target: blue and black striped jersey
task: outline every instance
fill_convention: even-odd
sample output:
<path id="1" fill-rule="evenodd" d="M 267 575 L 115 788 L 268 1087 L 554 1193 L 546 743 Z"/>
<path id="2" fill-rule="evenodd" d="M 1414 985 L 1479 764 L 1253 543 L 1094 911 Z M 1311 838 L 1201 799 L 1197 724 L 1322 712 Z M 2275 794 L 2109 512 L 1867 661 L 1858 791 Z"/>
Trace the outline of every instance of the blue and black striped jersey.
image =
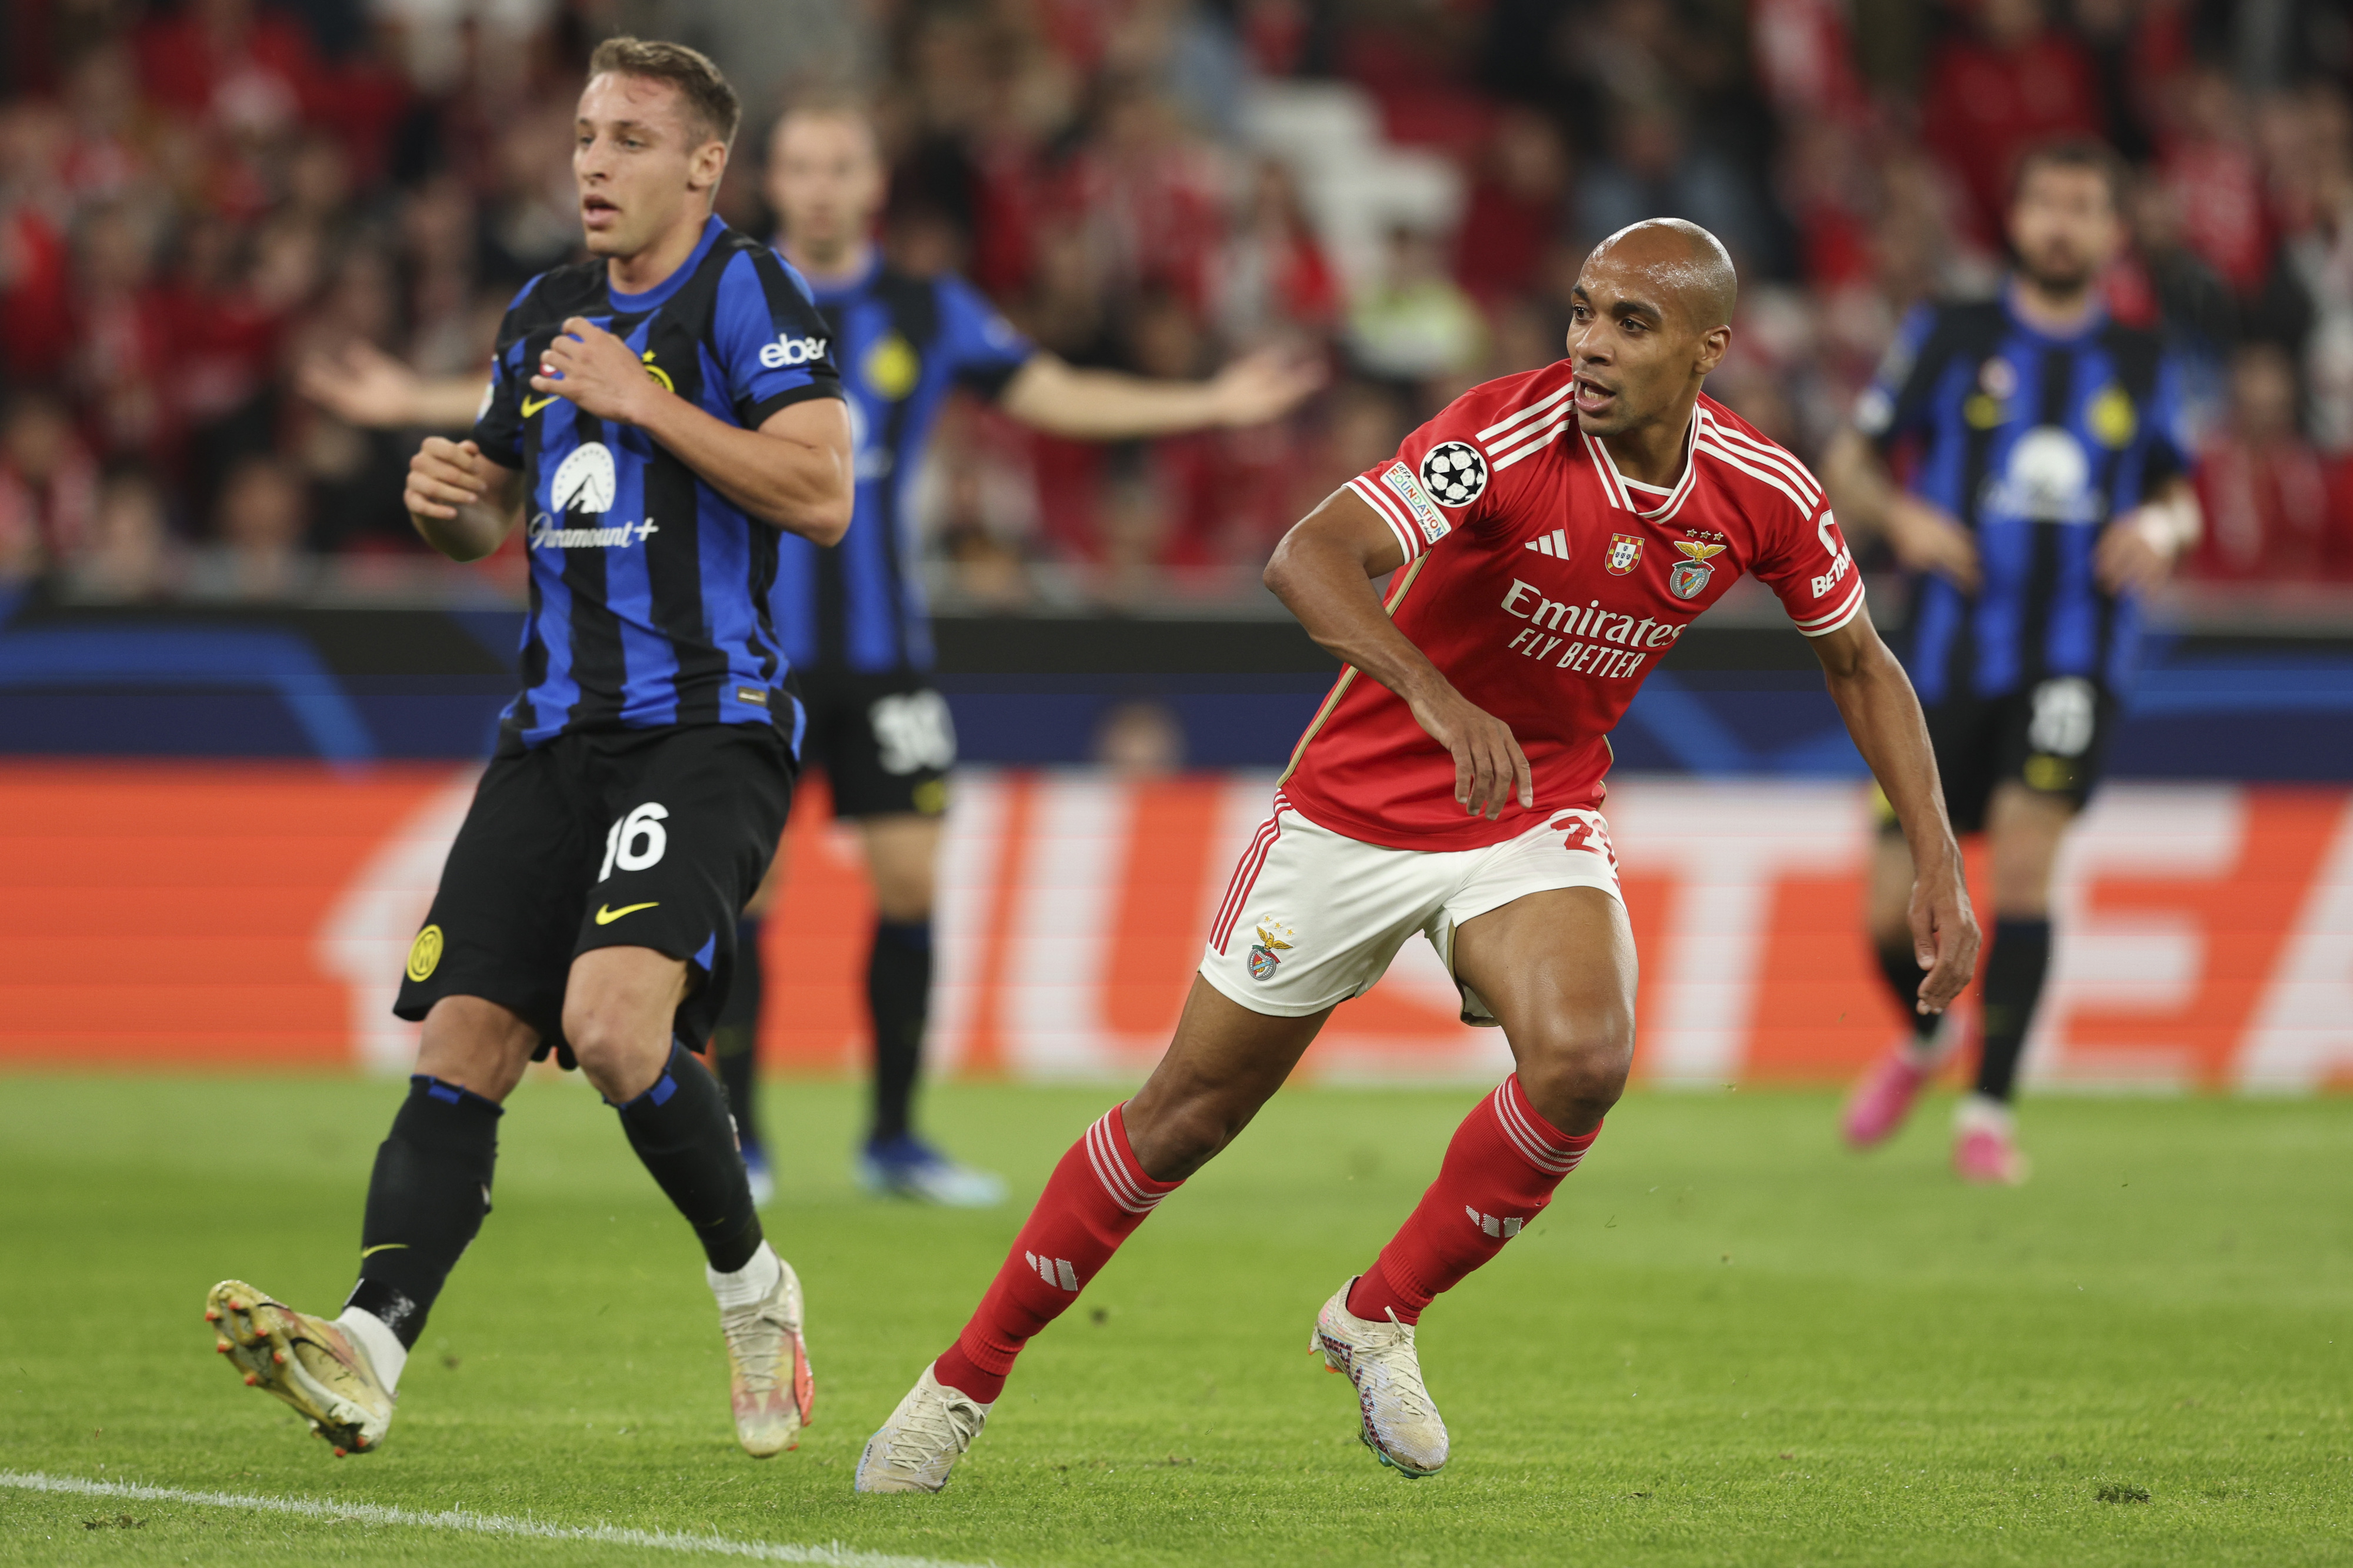
<path id="1" fill-rule="evenodd" d="M 712 217 L 690 258 L 659 286 L 637 295 L 611 289 L 602 259 L 554 269 L 528 283 L 508 310 L 475 438 L 490 458 L 525 474 L 530 599 L 522 647 L 522 690 L 501 716 L 501 746 L 536 746 L 567 731 L 719 722 L 776 723 L 797 747 L 802 715 L 784 688 L 788 664 L 770 616 L 780 531 L 745 513 L 638 427 L 603 422 L 562 397 L 533 392 L 530 377 L 567 317 L 581 316 L 616 334 L 640 355 L 650 376 L 717 417 L 750 429 L 802 398 L 840 395 L 824 326 L 798 274 L 771 250 Z"/>
<path id="2" fill-rule="evenodd" d="M 2141 612 L 2135 599 L 2102 591 L 2092 564 L 2101 525 L 2135 507 L 2189 465 L 2180 368 L 2156 335 L 2098 317 L 2073 335 L 2054 338 L 2022 321 L 2004 300 L 1922 307 L 1912 313 L 1854 415 L 1857 426 L 1886 456 L 1909 447 L 1910 490 L 1957 516 L 1974 531 L 1983 578 L 1978 593 L 1968 595 L 1941 577 L 1924 574 L 1914 586 L 1906 667 L 1924 704 L 1956 697 L 1995 698 L 2061 675 L 2086 678 L 2116 691 L 2128 684 L 2137 653 Z"/>
<path id="3" fill-rule="evenodd" d="M 816 290 L 851 414 L 858 471 L 854 521 L 842 542 L 824 550 L 795 538 L 783 539 L 772 605 L 779 635 L 792 663 L 867 672 L 930 667 L 932 646 L 908 500 L 926 443 L 949 392 L 960 384 L 994 398 L 1036 351 L 970 284 L 952 276 L 920 278 L 892 271 L 878 261 L 853 281 Z"/>

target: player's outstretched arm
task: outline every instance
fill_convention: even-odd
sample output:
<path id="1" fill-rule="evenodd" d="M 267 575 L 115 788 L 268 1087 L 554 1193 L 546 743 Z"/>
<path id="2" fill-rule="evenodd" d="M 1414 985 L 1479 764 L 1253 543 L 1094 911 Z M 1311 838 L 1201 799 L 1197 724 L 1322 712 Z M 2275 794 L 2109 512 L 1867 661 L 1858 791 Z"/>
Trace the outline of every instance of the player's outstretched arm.
<path id="1" fill-rule="evenodd" d="M 1319 645 L 1405 699 L 1421 727 L 1452 752 L 1457 773 L 1455 797 L 1468 814 L 1494 819 L 1514 797 L 1525 809 L 1535 805 L 1530 765 L 1508 726 L 1465 699 L 1437 668 L 1390 620 L 1372 584 L 1403 564 L 1403 552 L 1390 528 L 1353 490 L 1338 489 L 1281 540 L 1264 573 L 1264 581 Z"/>
<path id="2" fill-rule="evenodd" d="M 428 437 L 412 459 L 403 498 L 414 526 L 429 545 L 452 560 L 468 563 L 489 555 L 498 548 L 521 515 L 522 490 L 519 473 L 487 458 L 474 440 L 453 441 L 440 437 Z"/>
<path id="3" fill-rule="evenodd" d="M 1024 363 L 1000 395 L 999 405 L 1011 417 L 1041 431 L 1072 439 L 1106 440 L 1141 438 L 1208 427 L 1256 425 L 1282 416 L 1324 384 L 1326 375 L 1321 360 L 1269 349 L 1237 360 L 1211 378 L 1198 382 L 1160 381 L 1120 373 L 1075 368 L 1050 353 L 1039 352 Z"/>
<path id="4" fill-rule="evenodd" d="M 487 371 L 470 376 L 425 377 L 401 361 L 362 341 L 354 341 L 337 353 L 313 353 L 301 363 L 296 382 L 301 394 L 349 424 L 364 428 L 426 427 L 461 431 L 476 422 Z"/>
<path id="5" fill-rule="evenodd" d="M 746 513 L 765 522 L 828 546 L 838 542 L 850 526 L 854 499 L 853 461 L 847 405 L 836 396 L 810 397 L 777 409 L 754 431 L 724 422 L 649 378 L 639 359 L 618 338 L 582 318 L 569 318 L 529 384 L 537 392 L 566 397 L 588 413 L 640 427 Z"/>
<path id="6" fill-rule="evenodd" d="M 1936 764 L 1915 693 L 1900 664 L 1885 647 L 1865 610 L 1837 630 L 1810 639 L 1826 674 L 1827 685 L 1856 744 L 1882 787 L 1905 834 L 1915 872 L 1909 915 L 1917 962 L 1926 973 L 1918 990 L 1918 1005 L 1924 1013 L 1943 1013 L 1973 975 L 1981 937 L 1964 879 L 1961 858 L 1947 815 Z"/>

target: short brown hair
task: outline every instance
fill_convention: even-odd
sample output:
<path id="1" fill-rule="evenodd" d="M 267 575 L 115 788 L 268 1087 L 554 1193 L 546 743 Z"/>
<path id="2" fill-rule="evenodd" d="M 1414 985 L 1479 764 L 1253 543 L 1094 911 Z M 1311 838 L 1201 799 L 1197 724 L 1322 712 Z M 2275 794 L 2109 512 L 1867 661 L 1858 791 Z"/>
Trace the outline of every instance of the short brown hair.
<path id="1" fill-rule="evenodd" d="M 2084 135 L 2047 141 L 2030 147 L 2016 162 L 2010 184 L 2010 205 L 2014 207 L 2032 173 L 2047 168 L 2070 169 L 2095 174 L 2104 181 L 2114 212 L 2123 214 L 2128 171 L 2123 157 L 2105 141 Z"/>
<path id="2" fill-rule="evenodd" d="M 589 78 L 610 72 L 665 82 L 676 88 L 684 102 L 691 123 L 731 148 L 741 121 L 741 100 L 712 59 L 693 48 L 675 43 L 619 36 L 601 41 L 589 58 Z"/>

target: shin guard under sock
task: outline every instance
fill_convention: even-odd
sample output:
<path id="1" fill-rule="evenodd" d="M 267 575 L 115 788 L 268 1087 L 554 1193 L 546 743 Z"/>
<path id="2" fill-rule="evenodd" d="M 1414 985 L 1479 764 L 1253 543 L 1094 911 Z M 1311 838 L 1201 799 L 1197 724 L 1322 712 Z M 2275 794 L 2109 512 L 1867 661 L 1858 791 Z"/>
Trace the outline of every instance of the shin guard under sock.
<path id="1" fill-rule="evenodd" d="M 1430 1301 L 1492 1258 L 1548 1205 L 1556 1187 L 1579 1163 L 1601 1129 L 1574 1138 L 1551 1126 L 1528 1102 L 1515 1073 L 1461 1123 L 1447 1150 L 1438 1176 L 1407 1221 L 1349 1293 L 1348 1310 L 1377 1321 L 1392 1311 L 1400 1323 L 1414 1324 Z"/>
<path id="2" fill-rule="evenodd" d="M 616 1109 L 631 1146 L 670 1201 L 693 1226 L 712 1268 L 727 1275 L 743 1268 L 759 1247 L 764 1236 L 753 1202 L 746 1168 L 735 1143 L 723 1090 L 696 1058 L 674 1042 L 664 1072 L 648 1090 Z"/>
<path id="3" fill-rule="evenodd" d="M 1878 963 L 1891 993 L 1912 1026 L 1915 1045 L 1924 1047 L 1933 1039 L 1943 1021 L 1941 1015 L 1921 1013 L 1918 1009 L 1918 990 L 1926 973 L 1919 965 L 1908 940 L 1900 940 L 1892 943 L 1874 944 Z"/>
<path id="4" fill-rule="evenodd" d="M 994 1281 L 956 1342 L 934 1366 L 937 1381 L 982 1404 L 993 1404 L 1024 1344 L 1066 1310 L 1161 1199 L 1181 1184 L 1157 1182 L 1146 1175 L 1129 1144 L 1120 1107 L 1113 1107 L 1060 1160 Z"/>
<path id="5" fill-rule="evenodd" d="M 2020 1058 L 2047 973 L 2052 930 L 2048 920 L 1997 916 L 1984 966 L 1980 1058 L 1976 1087 L 1977 1093 L 2007 1105 L 2011 1098 Z"/>
<path id="6" fill-rule="evenodd" d="M 375 1159 L 364 1215 L 360 1277 L 346 1302 L 383 1321 L 405 1348 L 413 1347 L 441 1288 L 490 1211 L 501 1106 L 485 1098 L 427 1075 L 414 1075 L 409 1090 Z"/>
<path id="7" fill-rule="evenodd" d="M 756 1120 L 756 1058 L 758 1026 L 764 998 L 765 974 L 761 946 L 763 920 L 757 916 L 745 916 L 739 921 L 735 958 L 729 994 L 713 1027 L 711 1047 L 712 1068 L 723 1087 L 739 1137 L 747 1148 L 763 1144 Z"/>
<path id="8" fill-rule="evenodd" d="M 932 929 L 927 921 L 900 922 L 878 920 L 870 953 L 868 990 L 875 1052 L 871 1141 L 881 1142 L 906 1136 L 912 1130 L 912 1102 L 920 1070 L 933 974 Z"/>

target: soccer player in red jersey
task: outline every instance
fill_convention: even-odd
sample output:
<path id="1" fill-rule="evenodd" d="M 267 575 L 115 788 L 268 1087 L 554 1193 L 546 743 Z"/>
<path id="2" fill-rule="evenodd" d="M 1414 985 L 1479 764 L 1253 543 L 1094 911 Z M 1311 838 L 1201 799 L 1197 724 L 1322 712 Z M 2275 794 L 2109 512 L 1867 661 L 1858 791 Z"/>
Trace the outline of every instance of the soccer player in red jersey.
<path id="1" fill-rule="evenodd" d="M 1349 482 L 1286 535 L 1265 573 L 1268 584 L 1345 668 L 1301 742 L 1225 898 L 1170 1048 L 1136 1097 L 1107 1112 L 1061 1160 L 976 1314 L 866 1446 L 856 1477 L 860 1490 L 938 1490 L 986 1418 L 1023 1345 L 1069 1306 L 1153 1208 L 1234 1138 L 1286 1077 L 1337 1004 L 1370 989 L 1408 936 L 1427 934 L 1458 982 L 1466 1021 L 1501 1024 L 1518 1068 L 1456 1131 L 1427 1194 L 1376 1260 L 1323 1305 L 1310 1345 L 1358 1392 L 1363 1440 L 1385 1464 L 1423 1477 L 1446 1463 L 1448 1434 L 1422 1380 L 1413 1342 L 1421 1311 L 1532 1222 L 1591 1145 L 1630 1069 L 1636 961 L 1601 806 L 1611 730 L 1641 681 L 1689 625 L 1746 572 L 1767 582 L 1816 648 L 1846 724 L 1900 819 L 1916 867 L 1908 920 L 1923 969 L 1921 1004 L 1942 1010 L 1969 981 L 1979 943 L 1918 701 L 1864 610 L 1862 584 L 1818 483 L 1800 463 L 1700 391 L 1727 347 L 1736 280 L 1715 237 L 1679 220 L 1650 220 L 1610 237 L 1584 263 L 1564 361 L 1475 387 L 1406 439 L 1398 456 Z"/>

